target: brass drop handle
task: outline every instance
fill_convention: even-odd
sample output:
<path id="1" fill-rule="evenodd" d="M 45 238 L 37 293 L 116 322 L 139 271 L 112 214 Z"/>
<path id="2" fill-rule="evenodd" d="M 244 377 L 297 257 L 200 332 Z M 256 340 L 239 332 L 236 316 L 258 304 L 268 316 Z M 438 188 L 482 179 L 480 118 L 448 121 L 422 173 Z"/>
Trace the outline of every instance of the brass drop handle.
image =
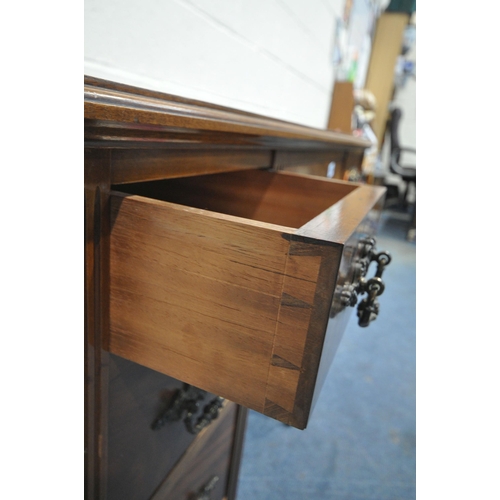
<path id="1" fill-rule="evenodd" d="M 207 392 L 195 387 L 187 384 L 181 389 L 177 390 L 169 405 L 155 420 L 152 425 L 152 430 L 159 430 L 167 423 L 183 420 L 187 430 L 192 434 L 197 434 L 219 416 L 219 413 L 224 403 L 224 399 L 218 396 L 215 397 L 204 406 L 202 414 L 195 420 L 200 408 L 200 404 L 207 396 Z"/>

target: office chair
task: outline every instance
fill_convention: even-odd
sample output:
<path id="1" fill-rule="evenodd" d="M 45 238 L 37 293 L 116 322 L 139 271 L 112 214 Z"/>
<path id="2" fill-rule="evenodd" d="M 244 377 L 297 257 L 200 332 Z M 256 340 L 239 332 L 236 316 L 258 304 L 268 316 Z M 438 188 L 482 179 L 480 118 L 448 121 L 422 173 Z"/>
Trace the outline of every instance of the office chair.
<path id="1" fill-rule="evenodd" d="M 402 203 L 403 207 L 407 208 L 410 204 L 408 198 L 409 190 L 411 185 L 416 186 L 416 166 L 402 163 L 403 153 L 411 153 L 416 156 L 416 149 L 401 146 L 399 139 L 399 128 L 402 115 L 401 109 L 396 107 L 392 110 L 389 127 L 390 147 L 390 155 L 389 168 L 390 172 L 399 176 L 405 183 L 405 190 L 403 195 L 400 199 Z"/>

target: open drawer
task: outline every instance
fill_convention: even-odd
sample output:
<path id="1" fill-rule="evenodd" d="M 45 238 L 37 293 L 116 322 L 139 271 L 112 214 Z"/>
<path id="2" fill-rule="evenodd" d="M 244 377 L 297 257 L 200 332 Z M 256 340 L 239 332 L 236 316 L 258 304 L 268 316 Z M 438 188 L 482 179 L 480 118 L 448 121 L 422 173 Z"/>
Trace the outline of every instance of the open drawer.
<path id="1" fill-rule="evenodd" d="M 349 309 L 340 304 L 342 288 L 356 278 L 355 263 L 362 239 L 374 234 L 385 189 L 297 174 L 249 170 L 116 186 L 111 194 L 110 331 L 110 352 L 300 428 L 305 428 L 310 412 L 346 324 Z"/>

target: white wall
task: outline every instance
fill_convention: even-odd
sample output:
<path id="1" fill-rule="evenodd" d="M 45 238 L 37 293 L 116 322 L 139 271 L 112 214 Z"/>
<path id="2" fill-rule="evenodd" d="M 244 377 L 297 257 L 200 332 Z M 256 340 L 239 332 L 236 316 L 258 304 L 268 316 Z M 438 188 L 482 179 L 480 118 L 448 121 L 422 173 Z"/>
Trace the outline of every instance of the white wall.
<path id="1" fill-rule="evenodd" d="M 85 74 L 124 83 L 228 106 L 323 129 L 327 123 L 335 71 L 331 61 L 336 17 L 342 16 L 345 0 L 85 0 Z"/>

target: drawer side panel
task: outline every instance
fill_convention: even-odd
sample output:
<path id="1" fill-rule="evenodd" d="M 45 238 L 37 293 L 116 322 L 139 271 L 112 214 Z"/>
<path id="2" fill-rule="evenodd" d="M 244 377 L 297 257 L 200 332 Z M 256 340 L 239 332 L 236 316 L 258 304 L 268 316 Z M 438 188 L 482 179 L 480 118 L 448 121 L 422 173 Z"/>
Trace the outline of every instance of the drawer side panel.
<path id="1" fill-rule="evenodd" d="M 110 351 L 123 357 L 261 412 L 264 408 L 268 368 L 271 359 L 289 243 L 279 232 L 265 227 L 251 226 L 198 213 L 167 203 L 150 203 L 139 197 L 112 196 L 111 272 Z"/>

